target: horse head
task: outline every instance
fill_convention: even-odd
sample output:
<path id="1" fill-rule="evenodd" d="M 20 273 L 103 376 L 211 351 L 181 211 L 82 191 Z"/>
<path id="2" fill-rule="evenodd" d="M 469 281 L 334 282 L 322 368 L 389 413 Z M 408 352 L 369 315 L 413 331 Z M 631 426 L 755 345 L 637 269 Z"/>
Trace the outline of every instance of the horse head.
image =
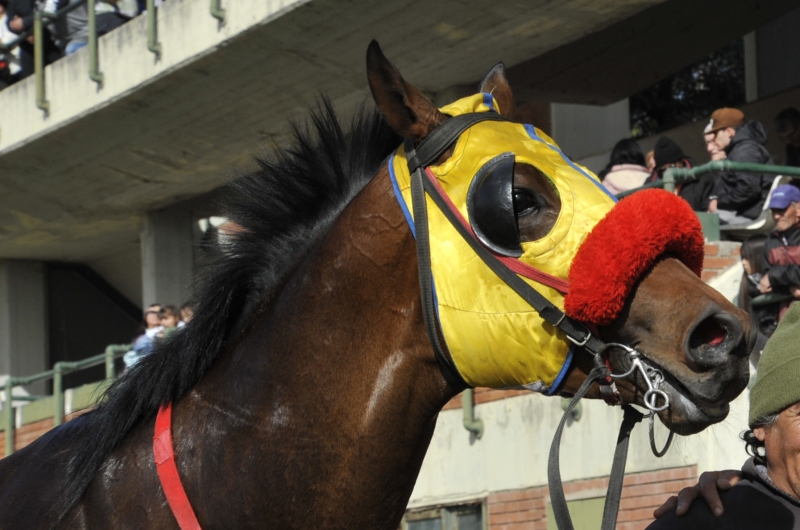
<path id="1" fill-rule="evenodd" d="M 375 101 L 390 125 L 409 141 L 387 161 L 395 193 L 413 231 L 415 215 L 412 208 L 409 162 L 431 133 L 454 117 L 472 113 L 496 113 L 503 117 L 471 125 L 424 170 L 469 235 L 556 307 L 583 324 L 608 343 L 621 343 L 627 347 L 609 347 L 603 357 L 612 374 L 627 372 L 631 367 L 630 347 L 641 353 L 647 365 L 663 373 L 662 389 L 669 398 L 669 407 L 659 412 L 660 420 L 676 433 L 691 434 L 726 418 L 730 403 L 745 387 L 749 378 L 748 357 L 756 336 L 748 316 L 699 279 L 703 257 L 703 239 L 698 219 L 684 201 L 662 190 L 643 191 L 618 203 L 589 171 L 570 161 L 548 136 L 534 126 L 512 122 L 515 102 L 501 63 L 491 70 L 481 84 L 479 93 L 438 109 L 421 91 L 406 82 L 373 40 L 367 54 L 369 84 Z M 431 264 L 438 329 L 447 356 L 466 385 L 496 388 L 524 388 L 549 394 L 573 395 L 592 369 L 593 356 L 574 343 L 511 288 L 476 254 L 475 247 L 428 197 Z M 642 405 L 648 381 L 638 373 L 616 382 L 621 401 Z M 597 387 L 587 397 L 600 397 Z"/>

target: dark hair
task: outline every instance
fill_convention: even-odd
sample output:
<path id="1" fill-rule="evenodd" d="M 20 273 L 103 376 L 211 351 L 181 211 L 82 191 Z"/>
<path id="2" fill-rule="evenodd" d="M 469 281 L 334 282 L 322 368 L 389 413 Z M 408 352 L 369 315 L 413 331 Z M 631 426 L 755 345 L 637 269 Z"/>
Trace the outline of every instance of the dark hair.
<path id="1" fill-rule="evenodd" d="M 766 262 L 764 254 L 764 245 L 768 236 L 764 234 L 757 234 L 746 239 L 742 244 L 740 250 L 741 258 L 746 260 L 750 263 L 753 273 L 763 273 L 766 268 Z M 751 312 L 750 297 L 748 290 L 748 275 L 746 271 L 743 271 L 740 286 L 738 301 L 738 306 L 745 311 Z"/>
<path id="2" fill-rule="evenodd" d="M 631 164 L 646 166 L 645 158 L 636 140 L 627 138 L 621 140 L 616 143 L 610 155 L 609 162 L 605 168 L 597 174 L 602 181 L 614 165 Z"/>
<path id="3" fill-rule="evenodd" d="M 133 427 L 144 419 L 153 417 L 162 404 L 176 401 L 194 387 L 258 307 L 327 231 L 343 210 L 374 176 L 386 159 L 403 141 L 389 126 L 376 109 L 359 108 L 349 125 L 338 118 L 329 100 L 323 99 L 307 126 L 295 125 L 286 147 L 274 149 L 257 159 L 258 170 L 235 179 L 227 188 L 223 213 L 243 228 L 216 245 L 224 247 L 224 251 L 215 252 L 199 278 L 192 303 L 196 314 L 181 333 L 174 333 L 155 345 L 153 353 L 146 356 L 110 387 L 101 403 L 91 411 L 70 422 L 72 436 L 81 438 L 65 472 L 70 478 L 53 507 L 61 519 L 79 500 L 103 463 Z"/>
<path id="4" fill-rule="evenodd" d="M 763 427 L 769 428 L 777 422 L 780 412 L 760 417 L 754 423 L 751 428 L 744 432 L 740 435 L 746 446 L 746 451 L 749 455 L 763 459 L 767 458 L 765 450 L 765 443 L 757 439 L 754 433 L 754 428 Z"/>
<path id="5" fill-rule="evenodd" d="M 9 0 L 0 0 L 0 6 L 1 6 L 5 9 L 7 9 L 8 8 Z"/>
<path id="6" fill-rule="evenodd" d="M 800 128 L 800 112 L 796 108 L 788 107 L 780 112 L 776 117 L 774 121 L 776 131 L 780 133 L 786 132 L 791 128 L 796 129 Z"/>

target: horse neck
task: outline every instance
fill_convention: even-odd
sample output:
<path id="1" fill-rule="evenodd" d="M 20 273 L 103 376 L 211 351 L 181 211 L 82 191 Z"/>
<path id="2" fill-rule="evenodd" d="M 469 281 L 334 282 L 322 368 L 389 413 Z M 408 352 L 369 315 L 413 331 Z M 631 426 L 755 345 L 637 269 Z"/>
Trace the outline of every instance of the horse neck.
<path id="1" fill-rule="evenodd" d="M 265 470 L 249 470 L 263 477 L 277 472 L 282 478 L 290 473 L 301 494 L 304 514 L 311 504 L 334 520 L 338 516 L 353 517 L 353 503 L 359 504 L 366 519 L 350 527 L 396 528 L 407 502 L 433 432 L 437 414 L 454 393 L 443 378 L 425 334 L 421 315 L 414 241 L 394 197 L 385 169 L 354 199 L 321 242 L 296 269 L 283 288 L 249 326 L 244 335 L 191 394 L 193 415 L 203 410 L 217 421 L 254 426 L 260 430 L 251 443 L 276 448 L 276 457 L 264 461 Z M 287 483 L 281 484 L 283 506 L 287 506 Z M 317 492 L 310 500 L 308 490 Z"/>

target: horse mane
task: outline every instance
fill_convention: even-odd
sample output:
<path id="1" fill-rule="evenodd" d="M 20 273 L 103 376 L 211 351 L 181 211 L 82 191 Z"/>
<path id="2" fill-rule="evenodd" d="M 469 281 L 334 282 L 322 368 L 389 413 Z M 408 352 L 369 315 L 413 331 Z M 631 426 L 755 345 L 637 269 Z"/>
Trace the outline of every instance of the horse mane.
<path id="1" fill-rule="evenodd" d="M 96 409 L 69 423 L 76 423 L 70 431 L 78 447 L 70 459 L 66 475 L 69 479 L 58 506 L 53 506 L 60 521 L 81 498 L 103 463 L 133 427 L 154 415 L 162 404 L 177 401 L 196 385 L 248 318 L 255 301 L 260 305 L 281 284 L 292 269 L 329 228 L 345 207 L 374 176 L 386 158 L 402 141 L 374 108 L 359 107 L 346 130 L 328 100 L 323 97 L 306 124 L 292 123 L 288 144 L 256 158 L 258 169 L 252 173 L 241 175 L 227 185 L 222 202 L 224 215 L 242 228 L 216 245 L 196 283 L 193 319 L 179 332 L 173 334 L 111 386 Z"/>

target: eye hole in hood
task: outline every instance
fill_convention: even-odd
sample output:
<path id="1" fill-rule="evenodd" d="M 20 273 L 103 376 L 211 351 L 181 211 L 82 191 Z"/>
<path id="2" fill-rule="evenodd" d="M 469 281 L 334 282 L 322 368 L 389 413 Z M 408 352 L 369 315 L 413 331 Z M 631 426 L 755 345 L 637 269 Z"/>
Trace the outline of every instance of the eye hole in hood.
<path id="1" fill-rule="evenodd" d="M 474 177 L 467 194 L 467 206 L 470 224 L 479 240 L 488 248 L 501 255 L 519 258 L 523 254 L 514 206 L 514 153 L 506 152 L 492 159 L 483 166 Z"/>

